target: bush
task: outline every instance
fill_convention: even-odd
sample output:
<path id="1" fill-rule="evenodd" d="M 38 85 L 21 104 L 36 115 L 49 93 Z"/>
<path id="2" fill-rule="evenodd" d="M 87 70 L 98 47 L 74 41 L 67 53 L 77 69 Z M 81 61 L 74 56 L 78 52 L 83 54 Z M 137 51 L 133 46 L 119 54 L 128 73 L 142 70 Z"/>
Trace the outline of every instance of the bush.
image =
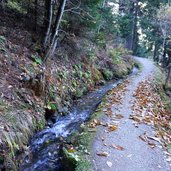
<path id="1" fill-rule="evenodd" d="M 118 47 L 109 51 L 109 56 L 112 58 L 113 64 L 120 64 L 122 62 L 122 58 L 127 55 L 131 54 L 131 52 L 121 46 Z"/>
<path id="2" fill-rule="evenodd" d="M 102 71 L 103 76 L 105 80 L 111 80 L 113 77 L 113 72 L 107 69 L 106 69 Z"/>

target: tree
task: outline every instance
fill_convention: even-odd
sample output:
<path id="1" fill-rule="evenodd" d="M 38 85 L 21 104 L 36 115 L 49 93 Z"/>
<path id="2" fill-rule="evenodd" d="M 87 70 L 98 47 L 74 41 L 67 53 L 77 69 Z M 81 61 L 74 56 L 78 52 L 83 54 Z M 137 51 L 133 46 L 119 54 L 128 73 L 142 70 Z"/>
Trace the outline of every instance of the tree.
<path id="1" fill-rule="evenodd" d="M 53 55 L 57 45 L 58 39 L 59 30 L 61 21 L 64 13 L 64 11 L 66 4 L 67 0 L 61 0 L 59 3 L 59 7 L 57 7 L 57 11 L 56 14 L 53 10 L 53 5 L 57 6 L 58 6 L 58 1 L 56 0 L 54 4 L 51 2 L 53 1 L 46 2 L 47 12 L 46 20 L 48 20 L 47 25 L 45 40 L 44 41 L 45 55 L 43 61 L 44 59 L 44 63 L 47 59 L 47 58 Z M 54 23 L 52 22 L 52 18 L 55 18 L 55 22 Z M 54 28 L 53 25 L 53 23 L 54 24 Z"/>
<path id="2" fill-rule="evenodd" d="M 130 50 L 132 50 L 135 55 L 138 43 L 138 25 L 137 27 L 138 21 L 139 7 L 138 0 L 130 0 L 126 1 L 120 0 L 119 3 L 119 10 L 118 23 L 121 36 L 126 40 L 125 43 L 125 47 L 129 49 Z"/>
<path id="3" fill-rule="evenodd" d="M 165 86 L 167 86 L 170 80 L 171 74 L 171 29 L 170 31 L 171 23 L 171 7 L 168 3 L 167 5 L 161 6 L 162 7 L 158 10 L 158 14 L 157 16 L 159 20 L 161 30 L 163 38 L 163 57 L 162 62 L 164 67 L 168 70 L 166 79 L 165 84 Z"/>
<path id="4" fill-rule="evenodd" d="M 163 52 L 163 59 L 162 59 L 164 66 L 167 66 L 169 62 L 167 62 L 171 60 L 166 58 L 168 57 L 166 55 L 167 53 L 167 48 L 168 40 L 170 40 L 169 36 L 171 35 L 171 29 L 170 31 L 171 23 L 171 6 L 169 5 L 164 5 L 166 6 L 162 6 L 158 11 L 158 15 L 157 16 L 159 20 L 160 28 L 162 33 L 163 41 L 163 48 L 162 46 Z M 168 55 L 169 53 L 168 58 L 171 58 L 169 57 L 170 53 L 169 52 Z"/>

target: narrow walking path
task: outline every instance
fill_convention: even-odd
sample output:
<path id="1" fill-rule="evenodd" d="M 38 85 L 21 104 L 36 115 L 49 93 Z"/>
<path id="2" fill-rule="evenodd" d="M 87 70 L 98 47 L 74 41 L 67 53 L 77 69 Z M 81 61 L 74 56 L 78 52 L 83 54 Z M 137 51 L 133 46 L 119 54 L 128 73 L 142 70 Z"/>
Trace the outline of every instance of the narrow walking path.
<path id="1" fill-rule="evenodd" d="M 140 138 L 140 135 L 147 134 L 154 137 L 154 127 L 143 124 L 138 125 L 133 124 L 133 120 L 130 119 L 130 115 L 133 113 L 132 106 L 135 99 L 135 92 L 138 87 L 143 80 L 146 80 L 153 76 L 156 68 L 152 61 L 147 59 L 137 58 L 137 59 L 143 66 L 141 73 L 132 77 L 130 81 L 125 83 L 126 84 L 120 88 L 124 90 L 117 97 L 112 99 L 111 117 L 103 116 L 101 119 L 102 122 L 116 124 L 118 128 L 114 131 L 109 131 L 104 127 L 99 127 L 93 144 L 92 151 L 92 158 L 95 171 L 171 171 L 171 167 L 167 161 L 164 154 L 162 149 L 157 147 L 153 148 L 153 144 L 149 145 Z M 116 92 L 114 95 L 117 95 L 117 89 Z M 118 97 L 120 101 L 117 101 Z"/>

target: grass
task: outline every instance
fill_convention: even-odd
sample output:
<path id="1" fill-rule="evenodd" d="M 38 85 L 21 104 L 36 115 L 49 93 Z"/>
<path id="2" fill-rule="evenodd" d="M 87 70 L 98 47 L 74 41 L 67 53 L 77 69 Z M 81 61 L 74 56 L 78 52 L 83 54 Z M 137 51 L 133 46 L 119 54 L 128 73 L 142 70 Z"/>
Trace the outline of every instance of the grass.
<path id="1" fill-rule="evenodd" d="M 11 105 L 12 104 L 4 100 L 0 99 L 0 112 L 1 110 L 0 118 L 2 125 L 1 123 L 0 142 L 0 146 L 4 151 L 4 152 L 1 156 L 4 160 L 4 165 L 14 170 L 17 170 L 16 152 L 21 151 L 27 144 L 34 131 L 34 130 L 43 128 L 43 124 L 39 122 L 38 122 L 36 118 L 34 123 L 32 114 L 31 116 L 28 110 L 28 106 L 25 106 L 23 102 L 21 106 L 15 107 Z"/>

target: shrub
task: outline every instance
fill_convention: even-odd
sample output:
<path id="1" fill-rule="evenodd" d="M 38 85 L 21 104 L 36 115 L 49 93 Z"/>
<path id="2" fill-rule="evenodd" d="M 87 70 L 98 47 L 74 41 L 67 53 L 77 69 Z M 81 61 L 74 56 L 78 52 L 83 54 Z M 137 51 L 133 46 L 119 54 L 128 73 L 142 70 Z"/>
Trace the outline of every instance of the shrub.
<path id="1" fill-rule="evenodd" d="M 106 69 L 102 71 L 103 76 L 105 80 L 111 80 L 113 77 L 113 72 L 107 69 Z"/>

